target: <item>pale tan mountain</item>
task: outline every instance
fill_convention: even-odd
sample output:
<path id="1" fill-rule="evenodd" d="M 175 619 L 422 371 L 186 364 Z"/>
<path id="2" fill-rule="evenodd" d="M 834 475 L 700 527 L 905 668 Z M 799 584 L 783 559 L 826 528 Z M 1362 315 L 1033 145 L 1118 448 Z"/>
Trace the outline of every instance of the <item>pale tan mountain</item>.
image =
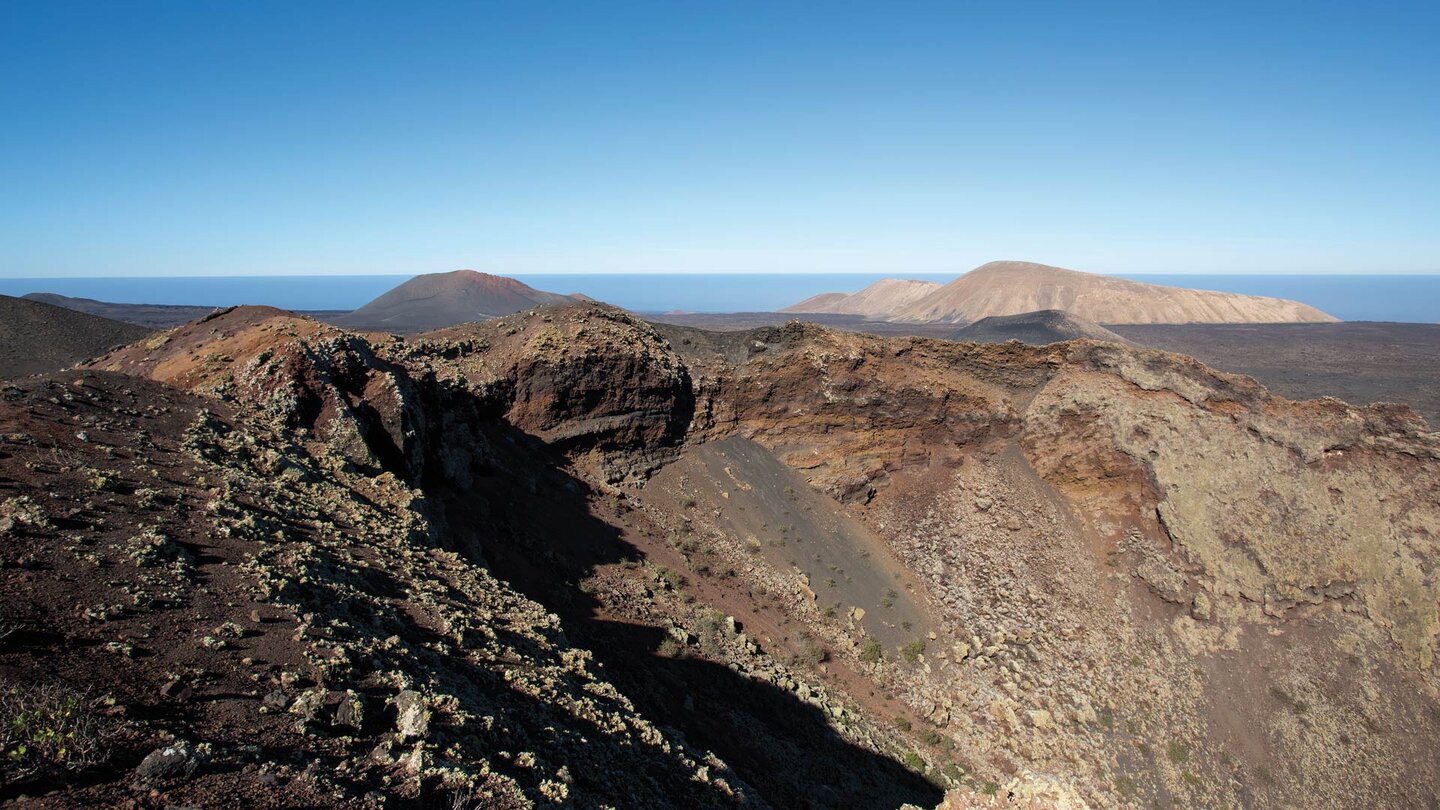
<path id="1" fill-rule="evenodd" d="M 892 313 L 895 320 L 965 323 L 996 315 L 1013 315 L 1055 308 L 1098 323 L 1252 323 L 1333 322 L 1339 319 L 1306 304 L 1282 299 L 1155 285 L 1026 262 L 1000 261 L 987 263 Z"/>
<path id="2" fill-rule="evenodd" d="M 928 281 L 886 278 L 876 282 L 853 294 L 837 293 L 823 293 L 781 310 L 782 312 L 846 314 L 857 315 L 873 318 L 887 318 L 939 289 L 941 284 Z"/>

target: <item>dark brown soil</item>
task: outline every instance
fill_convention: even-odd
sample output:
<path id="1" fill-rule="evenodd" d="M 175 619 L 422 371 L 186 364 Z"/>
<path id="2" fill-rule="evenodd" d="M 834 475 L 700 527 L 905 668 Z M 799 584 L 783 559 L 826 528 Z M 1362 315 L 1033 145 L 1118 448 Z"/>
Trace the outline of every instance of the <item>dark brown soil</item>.
<path id="1" fill-rule="evenodd" d="M 59 370 L 122 345 L 137 341 L 150 333 L 149 329 L 26 299 L 0 295 L 0 379 Z"/>

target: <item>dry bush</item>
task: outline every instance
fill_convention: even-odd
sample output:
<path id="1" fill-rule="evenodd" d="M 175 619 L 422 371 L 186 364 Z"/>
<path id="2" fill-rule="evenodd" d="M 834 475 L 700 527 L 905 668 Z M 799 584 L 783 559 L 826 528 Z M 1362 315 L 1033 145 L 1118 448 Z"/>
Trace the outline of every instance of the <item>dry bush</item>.
<path id="1" fill-rule="evenodd" d="M 114 721 L 101 712 L 100 703 L 89 690 L 75 689 L 54 683 L 20 683 L 0 682 L 0 778 L 0 783 L 19 781 L 43 776 L 52 777 L 68 772 L 76 772 L 105 762 L 118 729 Z"/>

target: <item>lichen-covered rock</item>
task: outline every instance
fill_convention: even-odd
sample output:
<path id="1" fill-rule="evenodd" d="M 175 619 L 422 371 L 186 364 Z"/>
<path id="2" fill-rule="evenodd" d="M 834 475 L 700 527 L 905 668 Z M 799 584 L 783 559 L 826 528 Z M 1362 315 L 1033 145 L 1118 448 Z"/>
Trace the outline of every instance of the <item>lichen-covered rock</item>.
<path id="1" fill-rule="evenodd" d="M 346 727 L 356 730 L 363 728 L 365 717 L 365 705 L 363 697 L 352 690 L 347 690 L 341 697 L 334 713 L 334 725 Z"/>
<path id="2" fill-rule="evenodd" d="M 180 740 L 152 751 L 144 758 L 135 770 L 135 777 L 142 782 L 156 782 L 188 778 L 195 772 L 199 764 L 199 757 L 188 743 Z"/>
<path id="3" fill-rule="evenodd" d="M 396 729 L 401 739 L 423 739 L 429 732 L 431 712 L 423 695 L 413 690 L 406 690 L 399 693 L 393 700 L 397 715 L 396 722 Z"/>

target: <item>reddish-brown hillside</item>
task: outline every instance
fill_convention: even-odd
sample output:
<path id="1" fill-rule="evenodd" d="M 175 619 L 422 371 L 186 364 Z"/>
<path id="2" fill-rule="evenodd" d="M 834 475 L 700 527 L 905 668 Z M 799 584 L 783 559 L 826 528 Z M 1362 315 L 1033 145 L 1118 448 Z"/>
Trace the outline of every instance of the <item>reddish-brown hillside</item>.
<path id="1" fill-rule="evenodd" d="M 334 319 L 336 323 L 352 329 L 406 333 L 427 331 L 509 314 L 541 305 L 574 301 L 572 297 L 534 289 L 515 279 L 468 270 L 458 270 L 453 272 L 421 275 L 407 281 L 351 313 Z"/>

